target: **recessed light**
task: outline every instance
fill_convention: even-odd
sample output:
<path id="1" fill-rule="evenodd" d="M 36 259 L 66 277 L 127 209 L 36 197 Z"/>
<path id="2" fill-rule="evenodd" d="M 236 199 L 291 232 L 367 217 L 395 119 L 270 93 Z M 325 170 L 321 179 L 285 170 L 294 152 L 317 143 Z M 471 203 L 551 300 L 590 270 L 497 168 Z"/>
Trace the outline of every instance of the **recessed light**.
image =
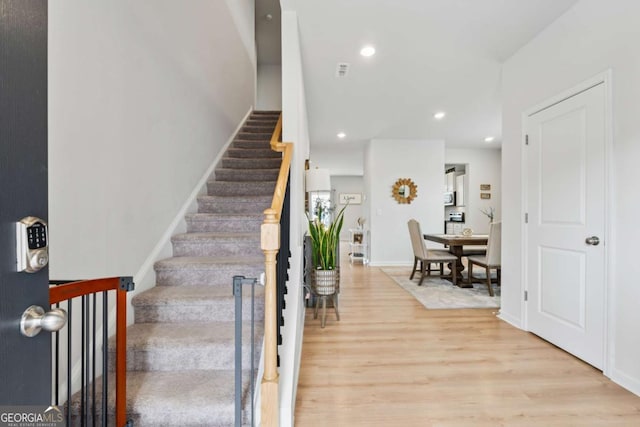
<path id="1" fill-rule="evenodd" d="M 484 139 L 484 140 L 486 143 L 490 143 L 493 142 L 495 138 L 493 136 L 489 136 Z"/>
<path id="2" fill-rule="evenodd" d="M 444 112 L 436 112 L 433 116 L 436 120 L 440 120 L 444 118 L 446 115 L 446 113 Z"/>
<path id="3" fill-rule="evenodd" d="M 337 135 L 338 138 L 343 139 L 347 136 L 346 135 L 344 132 L 339 132 Z"/>
<path id="4" fill-rule="evenodd" d="M 360 51 L 360 53 L 362 56 L 369 57 L 375 54 L 375 48 L 372 46 L 364 46 Z"/>

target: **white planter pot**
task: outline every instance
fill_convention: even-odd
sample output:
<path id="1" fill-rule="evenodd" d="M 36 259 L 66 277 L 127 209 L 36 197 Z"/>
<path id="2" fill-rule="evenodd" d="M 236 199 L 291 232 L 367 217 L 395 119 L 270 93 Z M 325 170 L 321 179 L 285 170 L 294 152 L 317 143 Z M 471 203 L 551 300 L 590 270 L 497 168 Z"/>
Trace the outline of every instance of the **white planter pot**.
<path id="1" fill-rule="evenodd" d="M 316 295 L 322 296 L 327 295 L 331 295 L 335 294 L 339 286 L 339 270 L 312 270 L 312 284 L 313 290 Z"/>

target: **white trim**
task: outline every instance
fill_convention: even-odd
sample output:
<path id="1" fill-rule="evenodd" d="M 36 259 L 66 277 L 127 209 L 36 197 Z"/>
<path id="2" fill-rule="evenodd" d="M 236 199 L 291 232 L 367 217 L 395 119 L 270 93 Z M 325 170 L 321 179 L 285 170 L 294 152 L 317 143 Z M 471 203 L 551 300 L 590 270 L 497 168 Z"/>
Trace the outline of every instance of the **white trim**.
<path id="1" fill-rule="evenodd" d="M 640 396 L 640 381 L 613 367 L 611 367 L 610 372 L 611 375 L 607 375 L 611 380 L 626 389 Z"/>
<path id="2" fill-rule="evenodd" d="M 519 318 L 515 316 L 513 316 L 500 310 L 497 315 L 498 318 L 502 320 L 519 329 L 523 329 Z"/>
<path id="3" fill-rule="evenodd" d="M 613 319 L 613 295 L 614 273 L 610 267 L 613 263 L 613 238 L 612 233 L 613 227 L 612 220 L 613 193 L 612 164 L 613 143 L 612 78 L 612 70 L 608 69 L 528 109 L 523 112 L 521 125 L 523 146 L 521 150 L 521 181 L 522 207 L 521 211 L 522 231 L 522 273 L 521 296 L 528 288 L 527 261 L 528 257 L 528 238 L 527 229 L 523 219 L 525 214 L 528 210 L 527 201 L 527 173 L 524 140 L 527 130 L 525 125 L 528 117 L 562 101 L 600 84 L 604 84 L 605 110 L 604 115 L 605 139 L 604 143 L 605 155 L 604 163 L 605 185 L 604 203 L 605 207 L 604 219 L 605 235 L 603 239 L 604 243 L 604 272 L 605 282 L 604 286 L 603 329 L 603 372 L 604 376 L 610 376 L 613 364 L 613 356 L 615 351 L 613 335 L 614 330 Z M 522 298 L 521 324 L 524 330 L 528 331 L 527 312 L 527 305 Z"/>
<path id="4" fill-rule="evenodd" d="M 527 148 L 525 144 L 527 133 L 526 122 L 528 115 L 525 111 L 522 114 L 520 149 L 521 157 L 521 189 L 520 193 L 521 197 L 520 203 L 521 209 L 520 217 L 519 217 L 522 247 L 521 256 L 521 288 L 519 294 L 520 308 L 521 318 L 519 322 L 522 329 L 528 331 L 527 312 L 528 306 L 524 298 L 525 293 L 528 289 L 528 266 L 527 262 L 528 254 L 528 240 L 527 225 L 525 222 L 525 216 L 528 212 L 527 198 L 528 194 L 527 189 L 528 185 L 526 152 Z"/>
<path id="5" fill-rule="evenodd" d="M 206 192 L 206 185 L 218 163 L 254 109 L 251 107 L 229 138 L 216 157 L 197 183 L 189 196 L 157 243 L 134 276 L 134 283 L 136 283 L 136 290 L 129 296 L 129 302 L 132 296 L 142 291 L 155 286 L 155 280 L 150 280 L 149 277 L 154 277 L 155 272 L 153 267 L 156 261 L 162 258 L 162 254 L 171 254 L 171 237 L 181 232 L 180 230 L 186 231 L 186 227 L 185 214 L 197 211 L 197 197 Z M 128 315 L 128 323 L 132 323 L 133 319 L 132 310 Z"/>
<path id="6" fill-rule="evenodd" d="M 604 72 L 605 120 L 605 210 L 605 267 L 605 289 L 604 336 L 605 342 L 603 374 L 610 378 L 614 369 L 615 339 L 615 324 L 614 319 L 615 307 L 614 303 L 615 295 L 614 289 L 615 281 L 614 261 L 615 241 L 613 222 L 615 217 L 614 188 L 614 155 L 613 144 L 614 140 L 613 125 L 613 72 L 611 68 Z M 636 380 L 635 393 L 640 395 L 640 385 Z"/>

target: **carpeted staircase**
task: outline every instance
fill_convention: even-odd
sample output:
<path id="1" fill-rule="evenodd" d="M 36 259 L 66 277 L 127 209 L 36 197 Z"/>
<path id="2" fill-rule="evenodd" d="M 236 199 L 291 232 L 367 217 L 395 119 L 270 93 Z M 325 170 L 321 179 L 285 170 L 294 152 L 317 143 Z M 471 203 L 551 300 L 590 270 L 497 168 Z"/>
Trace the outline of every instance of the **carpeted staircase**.
<path id="1" fill-rule="evenodd" d="M 173 257 L 159 261 L 155 266 L 157 286 L 134 297 L 135 324 L 128 328 L 128 379 L 127 390 L 128 412 L 136 427 L 155 426 L 231 426 L 234 421 L 234 303 L 232 293 L 232 276 L 258 277 L 264 270 L 264 257 L 260 248 L 260 227 L 264 210 L 270 206 L 282 155 L 269 149 L 269 142 L 280 112 L 254 111 L 240 131 L 215 170 L 215 178 L 208 182 L 208 194 L 198 198 L 198 212 L 186 215 L 187 233 L 172 237 Z M 256 300 L 256 356 L 260 354 L 263 332 L 263 288 L 256 287 Z M 249 367 L 249 322 L 245 321 L 243 357 L 243 368 Z M 249 374 L 244 373 L 245 410 L 249 402 Z M 243 300 L 243 317 L 248 320 L 250 315 L 250 299 Z M 251 294 L 247 286 L 243 295 Z"/>

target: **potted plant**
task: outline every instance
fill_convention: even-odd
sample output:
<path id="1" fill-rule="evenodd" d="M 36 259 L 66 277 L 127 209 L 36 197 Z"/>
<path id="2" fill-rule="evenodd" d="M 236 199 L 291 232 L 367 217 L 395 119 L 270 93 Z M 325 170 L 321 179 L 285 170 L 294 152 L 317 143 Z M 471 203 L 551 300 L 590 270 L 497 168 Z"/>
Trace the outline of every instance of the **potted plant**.
<path id="1" fill-rule="evenodd" d="M 319 218 L 312 219 L 308 218 L 309 226 L 309 232 L 311 239 L 312 260 L 313 264 L 312 275 L 312 284 L 314 291 L 317 295 L 330 295 L 335 293 L 339 280 L 339 261 L 337 254 L 340 233 L 343 223 L 345 206 L 339 212 L 336 217 L 329 225 L 325 225 Z"/>

